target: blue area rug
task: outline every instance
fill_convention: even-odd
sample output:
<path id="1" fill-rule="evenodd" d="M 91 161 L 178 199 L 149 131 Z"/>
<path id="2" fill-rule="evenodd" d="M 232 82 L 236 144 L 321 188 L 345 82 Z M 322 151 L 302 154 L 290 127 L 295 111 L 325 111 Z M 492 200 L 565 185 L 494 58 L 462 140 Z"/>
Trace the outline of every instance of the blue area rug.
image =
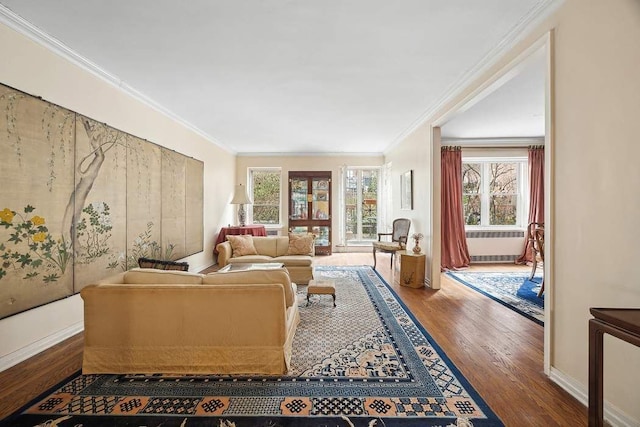
<path id="1" fill-rule="evenodd" d="M 316 278 L 335 280 L 337 308 L 327 295 L 312 295 L 310 306 L 306 306 L 306 287 L 300 286 L 298 297 L 301 319 L 294 341 L 291 368 L 287 375 L 276 377 L 199 375 L 195 376 L 143 375 L 77 375 L 32 403 L 5 425 L 15 426 L 55 425 L 60 426 L 214 426 L 219 427 L 270 426 L 367 426 L 372 427 L 461 425 L 467 420 L 475 426 L 503 426 L 501 422 L 382 278 L 369 266 L 356 267 L 317 267 Z"/>
<path id="2" fill-rule="evenodd" d="M 521 272 L 480 272 L 450 271 L 446 274 L 461 283 L 484 294 L 539 324 L 544 325 L 544 298 L 536 296 L 541 288 L 542 276 L 535 276 L 529 281 L 529 274 Z"/>

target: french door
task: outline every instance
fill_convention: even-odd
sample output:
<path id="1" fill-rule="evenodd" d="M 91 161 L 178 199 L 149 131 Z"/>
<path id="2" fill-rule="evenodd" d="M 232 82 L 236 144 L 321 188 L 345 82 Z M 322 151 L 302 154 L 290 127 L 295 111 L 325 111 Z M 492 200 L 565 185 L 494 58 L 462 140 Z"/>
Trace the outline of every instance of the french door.
<path id="1" fill-rule="evenodd" d="M 344 193 L 345 211 L 344 217 L 345 231 L 345 241 L 347 245 L 367 244 L 377 239 L 378 219 L 378 210 L 379 168 L 348 168 L 345 171 Z"/>

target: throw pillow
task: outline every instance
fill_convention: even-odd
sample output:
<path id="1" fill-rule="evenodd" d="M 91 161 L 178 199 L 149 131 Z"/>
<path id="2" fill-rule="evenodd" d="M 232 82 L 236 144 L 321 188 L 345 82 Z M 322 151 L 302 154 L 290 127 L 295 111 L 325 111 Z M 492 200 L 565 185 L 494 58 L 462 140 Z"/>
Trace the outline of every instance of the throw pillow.
<path id="1" fill-rule="evenodd" d="M 170 270 L 189 271 L 189 264 L 186 262 L 180 262 L 164 260 L 159 260 L 142 257 L 138 259 L 138 264 L 140 268 L 150 268 L 164 270 Z"/>
<path id="2" fill-rule="evenodd" d="M 236 257 L 240 256 L 249 255 L 257 255 L 257 252 L 253 242 L 253 235 L 227 235 L 226 238 L 230 243 L 232 248 L 232 256 Z"/>
<path id="3" fill-rule="evenodd" d="M 312 234 L 295 234 L 289 233 L 289 244 L 288 248 L 287 255 L 307 255 L 313 252 L 314 242 L 315 236 Z"/>

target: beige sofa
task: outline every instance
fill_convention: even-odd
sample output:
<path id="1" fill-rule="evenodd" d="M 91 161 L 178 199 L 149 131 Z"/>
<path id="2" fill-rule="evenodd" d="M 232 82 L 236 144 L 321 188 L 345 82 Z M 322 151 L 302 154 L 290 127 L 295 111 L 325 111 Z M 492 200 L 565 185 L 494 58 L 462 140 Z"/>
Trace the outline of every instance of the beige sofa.
<path id="1" fill-rule="evenodd" d="M 287 255 L 289 248 L 289 236 L 253 236 L 253 243 L 258 254 L 254 255 L 234 256 L 231 244 L 227 241 L 221 243 L 216 246 L 218 253 L 218 266 L 223 267 L 228 264 L 245 263 L 282 263 L 289 272 L 292 281 L 299 284 L 307 284 L 313 277 L 313 259 L 314 255 L 313 250 L 309 253 L 304 255 Z"/>
<path id="2" fill-rule="evenodd" d="M 287 372 L 291 358 L 292 342 L 299 320 L 299 314 L 296 298 L 296 287 L 284 269 L 244 271 L 203 275 L 186 272 L 134 269 L 108 278 L 82 289 L 81 296 L 84 301 L 84 340 L 83 373 L 177 373 L 200 374 L 282 374 Z"/>

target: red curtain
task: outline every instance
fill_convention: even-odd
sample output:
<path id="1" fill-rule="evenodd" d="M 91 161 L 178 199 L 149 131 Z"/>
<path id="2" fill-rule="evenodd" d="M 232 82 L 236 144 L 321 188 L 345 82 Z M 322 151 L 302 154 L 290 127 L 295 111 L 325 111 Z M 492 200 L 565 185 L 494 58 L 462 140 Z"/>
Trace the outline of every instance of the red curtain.
<path id="1" fill-rule="evenodd" d="M 530 146 L 528 154 L 529 177 L 530 193 L 530 204 L 528 222 L 544 223 L 544 146 Z M 533 262 L 532 253 L 530 243 L 529 236 L 525 236 L 524 248 L 522 254 L 516 261 L 517 264 L 525 264 L 528 262 Z"/>
<path id="2" fill-rule="evenodd" d="M 442 185 L 441 204 L 442 217 L 441 222 L 442 241 L 441 264 L 442 269 L 454 269 L 469 266 L 470 258 L 465 233 L 465 225 L 463 217 L 462 184 L 462 156 L 460 147 L 442 147 L 441 158 L 441 181 Z"/>

